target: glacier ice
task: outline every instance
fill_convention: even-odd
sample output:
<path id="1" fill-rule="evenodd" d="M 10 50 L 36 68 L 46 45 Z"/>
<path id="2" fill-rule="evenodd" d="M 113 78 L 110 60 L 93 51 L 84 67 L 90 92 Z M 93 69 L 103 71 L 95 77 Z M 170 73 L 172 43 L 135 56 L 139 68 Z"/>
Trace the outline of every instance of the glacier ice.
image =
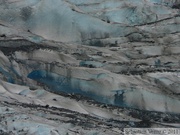
<path id="1" fill-rule="evenodd" d="M 52 40 L 67 42 L 82 43 L 90 44 L 94 39 L 119 38 L 129 35 L 129 34 L 138 32 L 138 28 L 130 27 L 128 26 L 140 25 L 155 22 L 161 19 L 161 15 L 165 13 L 169 15 L 177 15 L 177 10 L 172 10 L 167 7 L 161 6 L 155 6 L 150 4 L 144 7 L 141 3 L 146 3 L 142 0 L 140 2 L 131 0 L 127 1 L 115 1 L 116 5 L 120 4 L 113 10 L 107 10 L 115 7 L 114 2 L 101 1 L 92 2 L 86 1 L 70 1 L 56 0 L 50 1 L 46 0 L 44 1 L 36 0 L 33 1 L 17 1 L 15 2 L 7 1 L 0 5 L 1 12 L 0 19 L 18 28 L 22 28 L 26 30 L 42 36 L 47 39 Z M 89 11 L 83 11 L 89 9 L 85 5 L 90 6 Z M 94 16 L 93 11 L 96 11 L 97 15 Z M 53 3 L 57 3 L 53 6 L 49 6 Z M 114 25 L 110 25 L 113 23 L 118 23 Z M 96 7 L 97 4 L 100 7 Z M 99 11 L 94 10 L 98 9 Z"/>
<path id="2" fill-rule="evenodd" d="M 171 126 L 176 127 L 180 127 L 179 123 L 180 103 L 179 97 L 180 89 L 180 69 L 180 63 L 179 59 L 180 51 L 180 18 L 178 5 L 180 0 L 81 0 L 28 0 L 24 1 L 20 0 L 0 0 L 0 110 L 0 118 L 2 121 L 0 124 L 0 134 L 5 133 L 10 134 L 10 130 L 15 134 L 75 134 L 121 134 L 121 127 L 167 127 Z M 14 115 L 9 118 L 9 114 Z"/>

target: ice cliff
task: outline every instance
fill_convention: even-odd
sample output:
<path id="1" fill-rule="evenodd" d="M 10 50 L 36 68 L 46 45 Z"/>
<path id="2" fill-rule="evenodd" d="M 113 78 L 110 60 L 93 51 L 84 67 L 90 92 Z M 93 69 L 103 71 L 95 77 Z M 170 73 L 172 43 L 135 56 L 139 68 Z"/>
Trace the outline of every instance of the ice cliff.
<path id="1" fill-rule="evenodd" d="M 153 124 L 164 127 L 171 125 L 179 126 L 180 100 L 180 19 L 179 0 L 72 0 L 0 0 L 0 106 L 0 111 L 4 113 L 2 119 L 6 121 L 11 121 L 5 117 L 8 115 L 7 108 L 14 113 L 19 112 L 18 105 L 24 110 L 26 105 L 32 112 L 33 117 L 29 113 L 22 117 L 18 116 L 12 119 L 17 119 L 19 124 L 10 124 L 10 126 L 5 122 L 3 124 L 2 132 L 8 132 L 14 128 L 29 134 L 41 134 L 45 127 L 47 134 L 63 134 L 58 130 L 58 124 L 53 118 L 58 116 L 58 122 L 63 123 L 64 118 L 55 114 L 56 110 L 63 108 L 68 110 L 61 110 L 61 113 L 70 113 L 65 123 L 72 123 L 64 130 L 64 134 L 69 133 L 75 133 L 80 128 L 76 124 L 78 119 L 82 122 L 88 117 L 94 123 L 94 118 L 114 120 L 118 118 L 119 122 L 125 120 L 124 125 L 118 126 L 109 121 L 104 121 L 99 130 L 92 125 L 87 126 L 95 130 L 90 134 L 118 134 L 123 133 L 119 130 L 122 126 L 139 127 L 143 125 L 140 121 L 147 120 L 150 122 L 144 126 L 151 127 Z M 79 126 L 84 134 L 88 132 L 88 129 L 83 128 L 81 123 Z M 46 110 L 47 112 L 43 113 L 34 112 L 33 105 L 34 109 L 39 107 L 39 112 Z M 155 118 L 146 117 L 142 115 L 144 111 Z M 103 124 L 111 129 L 108 131 L 103 131 Z M 71 119 L 75 114 L 77 111 L 80 117 Z M 20 125 L 24 119 L 28 121 L 24 126 Z M 41 122 L 45 119 L 49 119 L 45 125 Z M 25 128 L 35 122 L 32 128 Z M 36 118 L 36 113 L 38 113 L 38 120 L 34 121 Z M 39 130 L 35 130 L 39 124 Z M 50 111 L 52 115 L 47 115 Z M 61 128 L 65 127 L 62 123 Z M 165 117 L 163 113 L 167 114 Z"/>

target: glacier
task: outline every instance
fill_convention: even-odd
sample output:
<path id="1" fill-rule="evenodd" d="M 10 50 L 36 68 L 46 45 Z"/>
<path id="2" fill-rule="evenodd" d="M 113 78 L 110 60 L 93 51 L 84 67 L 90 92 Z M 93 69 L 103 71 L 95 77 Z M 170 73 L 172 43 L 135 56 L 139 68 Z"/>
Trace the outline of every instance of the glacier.
<path id="1" fill-rule="evenodd" d="M 80 134 L 110 134 L 115 135 L 123 134 L 122 129 L 125 127 L 180 127 L 180 108 L 180 62 L 179 58 L 180 54 L 180 17 L 179 0 L 80 0 L 28 0 L 24 1 L 20 0 L 0 0 L 0 121 L 0 134 L 33 134 L 37 135 Z"/>
<path id="2" fill-rule="evenodd" d="M 138 33 L 142 39 L 144 35 L 140 31 L 138 27 L 129 27 L 132 26 L 141 25 L 155 22 L 159 20 L 162 20 L 168 17 L 178 15 L 178 10 L 173 10 L 168 7 L 164 6 L 153 5 L 154 1 L 144 2 L 144 0 L 134 1 L 130 0 L 126 1 L 119 1 L 115 0 L 111 2 L 106 1 L 98 2 L 99 1 L 94 2 L 84 1 L 82 6 L 77 3 L 83 1 L 67 1 L 59 0 L 47 1 L 36 0 L 27 2 L 23 1 L 7 1 L 0 5 L 1 11 L 1 15 L 0 17 L 2 21 L 5 21 L 18 28 L 21 28 L 28 31 L 28 30 L 47 39 L 52 40 L 65 42 L 69 43 L 70 42 L 77 43 L 90 44 L 94 45 L 97 41 L 104 42 L 104 39 L 117 38 L 115 41 L 111 41 L 112 39 L 108 42 L 115 42 L 116 40 L 119 42 L 126 42 L 123 37 L 129 38 L 129 36 L 137 36 L 131 34 Z M 53 6 L 48 6 L 53 3 L 57 3 Z M 139 3 L 146 3 L 143 6 Z"/>

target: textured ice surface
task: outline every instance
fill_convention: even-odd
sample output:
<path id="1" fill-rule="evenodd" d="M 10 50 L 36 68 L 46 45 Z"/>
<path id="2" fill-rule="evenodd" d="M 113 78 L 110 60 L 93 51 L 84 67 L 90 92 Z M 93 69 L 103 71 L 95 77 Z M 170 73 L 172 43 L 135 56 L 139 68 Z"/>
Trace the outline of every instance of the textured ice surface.
<path id="1" fill-rule="evenodd" d="M 141 25 L 161 20 L 163 14 L 167 14 L 172 16 L 177 14 L 177 10 L 171 10 L 169 7 L 153 5 L 153 2 L 149 1 L 140 0 L 132 1 L 133 0 L 119 1 L 114 0 L 112 1 L 71 1 L 55 0 L 51 1 L 47 0 L 42 1 L 38 0 L 30 1 L 10 1 L 8 0 L 3 2 L 0 6 L 1 13 L 0 18 L 2 20 L 9 23 L 18 28 L 22 28 L 27 31 L 29 30 L 34 33 L 42 36 L 47 39 L 66 42 L 76 42 L 89 44 L 94 45 L 95 43 L 94 39 L 120 38 L 127 35 L 138 32 L 138 28 L 130 27 L 127 26 Z M 115 25 L 111 24 L 118 23 Z M 53 2 L 55 4 L 52 6 Z"/>
<path id="2" fill-rule="evenodd" d="M 116 135 L 123 134 L 121 127 L 170 127 L 168 126 L 180 127 L 179 122 L 180 102 L 179 92 L 180 94 L 180 63 L 179 59 L 180 51 L 180 29 L 179 0 L 69 0 L 28 0 L 24 1 L 20 0 L 0 0 L 0 113 L 0 133 L 15 134 L 33 134 L 38 135 L 43 134 L 66 134 L 99 134 Z"/>

